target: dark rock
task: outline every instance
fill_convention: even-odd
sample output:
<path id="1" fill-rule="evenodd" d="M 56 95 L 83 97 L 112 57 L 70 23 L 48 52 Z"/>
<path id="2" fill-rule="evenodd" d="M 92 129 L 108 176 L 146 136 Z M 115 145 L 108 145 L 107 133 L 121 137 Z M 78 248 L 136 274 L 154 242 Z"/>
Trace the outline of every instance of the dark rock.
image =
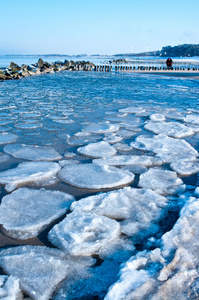
<path id="1" fill-rule="evenodd" d="M 38 61 L 38 68 L 41 69 L 44 67 L 44 63 L 42 59 L 40 58 Z"/>

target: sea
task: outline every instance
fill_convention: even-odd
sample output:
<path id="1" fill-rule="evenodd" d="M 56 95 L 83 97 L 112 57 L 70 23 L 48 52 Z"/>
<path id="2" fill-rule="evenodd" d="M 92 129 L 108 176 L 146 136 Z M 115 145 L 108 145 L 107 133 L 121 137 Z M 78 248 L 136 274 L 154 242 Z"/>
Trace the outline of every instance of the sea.
<path id="1" fill-rule="evenodd" d="M 34 299 L 105 299 L 132 299 L 124 282 L 119 289 L 124 291 L 119 298 L 115 298 L 117 293 L 111 296 L 110 287 L 122 280 L 120 276 L 125 263 L 131 258 L 156 248 L 161 248 L 161 237 L 174 228 L 180 217 L 180 211 L 184 205 L 185 200 L 192 196 L 199 185 L 198 173 L 199 129 L 199 80 L 191 78 L 184 78 L 159 75 L 137 74 L 125 72 L 64 71 L 28 77 L 18 80 L 0 81 L 0 195 L 2 202 L 0 209 L 0 247 L 6 257 L 11 257 L 10 266 L 4 259 L 0 259 L 1 275 L 12 275 L 21 281 L 16 294 L 21 290 L 24 296 L 28 295 Z M 91 199 L 85 210 L 80 207 L 76 212 L 68 208 L 64 212 L 51 216 L 43 226 L 41 218 L 46 214 L 38 207 L 33 209 L 31 203 L 31 191 L 38 190 L 59 191 L 73 196 L 76 202 L 81 201 L 90 197 L 95 197 L 102 194 L 106 197 L 112 192 L 111 202 L 124 187 L 138 190 L 149 189 L 167 200 L 154 198 L 154 205 L 139 204 L 139 194 L 135 206 L 137 227 L 135 235 L 122 227 L 131 228 L 132 222 L 128 224 L 132 218 L 121 213 L 115 217 L 109 212 L 104 213 L 102 201 L 98 214 L 96 198 Z M 12 60 L 19 65 L 36 63 L 40 57 L 45 61 L 84 60 L 100 65 L 109 64 L 112 59 L 119 59 L 112 56 L 44 56 L 0 56 L 0 68 L 6 68 Z M 71 273 L 58 276 L 63 259 L 53 252 L 57 248 L 69 255 L 80 257 L 91 256 L 95 261 L 92 267 L 84 262 L 70 264 Z M 150 65 L 161 66 L 165 64 L 165 58 L 141 57 L 127 57 L 127 65 Z M 199 67 L 199 58 L 181 58 L 173 58 L 175 66 Z M 141 177 L 149 171 L 155 169 L 172 172 L 167 182 L 167 175 L 159 178 L 152 172 L 148 182 L 143 179 L 140 187 Z M 29 205 L 22 202 L 22 209 L 15 193 L 22 188 L 27 188 L 30 193 Z M 57 227 L 49 237 L 49 232 L 71 214 L 71 223 L 64 227 Z M 165 203 L 160 205 L 158 211 L 154 210 L 155 217 L 150 215 L 150 207 L 155 207 L 160 200 Z M 37 260 L 37 250 L 39 246 L 52 249 L 52 254 L 39 250 Z M 154 162 L 144 163 L 145 156 L 151 159 L 162 159 L 161 163 Z M 157 278 L 157 271 L 147 273 L 148 278 Z M 117 156 L 123 160 L 111 163 L 111 159 Z M 144 226 L 146 230 L 145 235 L 140 227 L 142 222 L 147 222 Z M 133 163 L 127 161 L 130 156 L 137 156 Z M 165 299 L 170 299 L 169 292 L 165 287 Z M 134 211 L 129 202 L 127 207 L 134 216 Z M 135 279 L 132 289 L 136 291 L 138 283 Z M 159 283 L 149 292 L 155 294 Z M 52 265 L 52 270 L 48 270 L 47 259 Z M 117 230 L 113 230 L 115 221 L 118 225 Z M 92 270 L 92 276 L 88 275 L 88 268 Z M 118 211 L 123 211 L 123 207 L 118 206 Z M 145 210 L 147 217 L 141 217 Z M 106 225 L 106 218 L 112 223 Z M 11 224 L 11 219 L 15 220 L 15 225 Z M 113 201 L 113 205 L 106 210 L 115 208 Z M 21 199 L 25 195 L 22 189 Z M 193 270 L 197 269 L 198 260 Z M 19 166 L 25 168 L 20 172 Z M 87 226 L 89 230 L 82 233 Z M 187 293 L 183 289 L 182 296 Z M 142 163 L 138 157 L 143 157 Z M 128 225 L 123 225 L 124 219 Z M 56 259 L 60 261 L 53 265 Z M 142 296 L 138 299 L 147 299 Z M 41 227 L 38 231 L 34 228 Z"/>

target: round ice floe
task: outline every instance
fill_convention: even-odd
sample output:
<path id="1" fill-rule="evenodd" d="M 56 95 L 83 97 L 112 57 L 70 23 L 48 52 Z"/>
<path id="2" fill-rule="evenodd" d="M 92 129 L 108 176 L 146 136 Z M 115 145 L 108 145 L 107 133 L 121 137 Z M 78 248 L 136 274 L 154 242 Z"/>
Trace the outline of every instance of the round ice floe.
<path id="1" fill-rule="evenodd" d="M 15 142 L 18 138 L 18 136 L 14 134 L 6 133 L 0 133 L 0 145 L 2 144 L 6 144 Z"/>
<path id="2" fill-rule="evenodd" d="M 118 112 L 127 113 L 133 113 L 133 114 L 145 112 L 145 111 L 146 110 L 141 107 L 129 107 L 127 108 L 118 110 L 120 111 Z"/>
<path id="3" fill-rule="evenodd" d="M 38 183 L 42 184 L 47 185 L 55 181 L 55 176 L 57 173 L 61 168 L 58 163 L 50 162 L 23 162 L 25 163 L 21 163 L 15 168 L 0 172 L 0 183 L 6 185 L 5 187 L 8 192 L 12 191 L 17 187 L 24 184 L 29 183 L 38 184 Z"/>
<path id="4" fill-rule="evenodd" d="M 148 166 L 155 166 L 160 165 L 162 164 L 162 160 L 158 158 L 150 156 L 140 155 L 142 156 L 134 155 L 117 155 L 119 156 L 109 157 L 111 158 L 97 159 L 93 160 L 93 164 L 94 163 L 101 165 L 123 166 L 134 165 Z"/>
<path id="5" fill-rule="evenodd" d="M 188 123 L 190 123 L 199 124 L 199 114 L 190 114 L 186 116 L 183 120 Z"/>
<path id="6" fill-rule="evenodd" d="M 92 212 L 97 214 L 106 216 L 113 219 L 127 220 L 120 223 L 121 227 L 121 231 L 129 235 L 133 235 L 133 240 L 137 239 L 142 236 L 142 237 L 147 235 L 149 230 L 151 234 L 151 229 L 154 222 L 156 222 L 163 216 L 167 213 L 167 205 L 168 199 L 155 193 L 154 191 L 147 189 L 139 189 L 128 187 L 126 188 L 106 193 L 101 193 L 97 195 L 91 196 L 72 203 L 71 210 L 75 211 Z"/>
<path id="7" fill-rule="evenodd" d="M 34 300 L 47 300 L 51 299 L 53 293 L 59 283 L 64 279 L 72 276 L 74 281 L 75 279 L 74 274 L 77 274 L 90 266 L 94 264 L 95 260 L 89 257 L 79 258 L 75 258 L 67 256 L 59 250 L 40 246 L 22 246 L 20 247 L 15 247 L 9 248 L 0 252 L 0 265 L 6 273 L 17 277 L 20 281 L 20 285 L 23 291 L 24 291 Z M 6 298 L 10 300 L 12 298 Z M 20 297 L 15 299 L 21 299 Z"/>
<path id="8" fill-rule="evenodd" d="M 9 300 L 20 300 L 24 299 L 20 287 L 20 282 L 18 278 L 12 276 L 0 275 L 0 299 Z"/>
<path id="9" fill-rule="evenodd" d="M 182 175 L 187 176 L 198 173 L 199 171 L 199 162 L 197 161 L 190 161 L 178 160 L 180 161 L 173 162 L 170 166 L 171 168 L 179 174 Z"/>
<path id="10" fill-rule="evenodd" d="M 48 237 L 51 243 L 61 249 L 73 255 L 81 255 L 85 256 L 94 254 L 98 254 L 101 248 L 107 244 L 111 244 L 114 240 L 118 238 L 120 234 L 120 226 L 118 222 L 114 220 L 108 218 L 104 216 L 100 216 L 94 213 L 86 212 L 81 212 L 77 211 L 70 214 L 61 222 L 53 227 L 53 229 L 49 232 Z"/>
<path id="11" fill-rule="evenodd" d="M 14 127 L 16 127 L 22 129 L 34 129 L 44 126 L 40 123 L 26 123 L 22 124 L 19 124 Z"/>
<path id="12" fill-rule="evenodd" d="M 165 162 L 171 163 L 177 159 L 182 159 L 182 157 L 187 160 L 195 160 L 198 155 L 198 152 L 188 143 L 184 140 L 175 139 L 164 135 L 158 135 L 151 138 L 147 136 L 141 135 L 136 138 L 136 141 L 131 143 L 131 146 L 137 149 L 145 150 L 154 152 Z"/>
<path id="13" fill-rule="evenodd" d="M 112 156 L 116 154 L 116 150 L 107 142 L 103 141 L 95 143 L 92 143 L 86 146 L 82 147 L 77 150 L 77 152 L 83 155 L 93 158 L 99 158 L 108 157 Z"/>
<path id="14" fill-rule="evenodd" d="M 37 190 L 25 188 L 21 188 L 8 195 L 3 198 L 0 207 L 0 222 L 7 231 L 9 235 L 15 238 L 20 239 L 25 239 L 33 237 L 38 235 L 38 233 L 45 229 L 50 223 L 61 216 L 66 213 L 74 199 L 74 197 L 70 195 L 63 192 L 47 190 L 43 189 Z"/>
<path id="15" fill-rule="evenodd" d="M 114 134 L 108 134 L 110 135 L 106 135 L 104 138 L 104 141 L 106 141 L 110 143 L 111 144 L 117 143 L 123 140 L 123 137 L 119 136 L 117 136 Z"/>
<path id="16" fill-rule="evenodd" d="M 119 130 L 117 133 L 118 136 L 124 138 L 129 139 L 137 134 L 137 133 L 131 130 L 126 130 L 122 129 L 124 130 Z"/>
<path id="17" fill-rule="evenodd" d="M 27 145 L 15 144 L 13 145 L 8 145 L 4 147 L 4 151 L 9 154 L 16 158 L 20 158 L 28 160 L 41 161 L 47 161 L 58 160 L 62 158 L 62 156 L 54 149 L 49 147 L 33 145 Z"/>
<path id="18" fill-rule="evenodd" d="M 180 138 L 192 135 L 195 133 L 191 128 L 179 123 L 175 122 L 155 122 L 149 121 L 144 127 L 144 128 L 157 134 L 163 134 L 167 135 L 171 137 Z"/>
<path id="19" fill-rule="evenodd" d="M 84 127 L 83 130 L 84 131 L 92 133 L 97 133 L 101 134 L 104 133 L 108 133 L 115 132 L 119 130 L 119 126 L 117 125 L 110 124 L 104 123 L 92 123 L 94 124 L 90 124 Z"/>
<path id="20" fill-rule="evenodd" d="M 113 145 L 113 146 L 116 150 L 121 151 L 127 152 L 132 150 L 133 148 L 127 144 L 123 143 L 117 143 Z"/>
<path id="21" fill-rule="evenodd" d="M 105 165 L 99 165 L 90 163 L 92 164 L 86 164 L 70 165 L 63 168 L 59 173 L 59 177 L 64 181 L 70 184 L 81 188 L 96 189 L 111 188 L 120 186 L 128 184 L 134 180 L 134 174 L 127 171 L 123 171 L 119 169 Z"/>
<path id="22" fill-rule="evenodd" d="M 151 116 L 150 114 L 150 119 L 153 121 L 165 121 L 165 116 L 161 114 L 152 114 Z"/>
<path id="23" fill-rule="evenodd" d="M 147 188 L 151 189 L 160 194 L 166 194 L 164 195 L 171 194 L 179 194 L 185 191 L 185 186 L 180 178 L 178 178 L 176 172 L 160 169 L 156 168 L 152 168 L 147 171 L 147 172 L 140 175 L 140 180 L 138 185 L 141 187 Z"/>

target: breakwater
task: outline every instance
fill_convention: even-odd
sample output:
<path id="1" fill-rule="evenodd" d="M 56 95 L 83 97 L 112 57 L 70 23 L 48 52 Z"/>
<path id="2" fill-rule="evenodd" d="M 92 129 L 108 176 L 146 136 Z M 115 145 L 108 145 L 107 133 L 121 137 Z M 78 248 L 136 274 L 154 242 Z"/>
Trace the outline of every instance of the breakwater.
<path id="1" fill-rule="evenodd" d="M 45 62 L 40 58 L 37 63 L 29 65 L 23 64 L 21 67 L 15 63 L 11 62 L 8 68 L 4 68 L 0 69 L 0 80 L 5 80 L 18 79 L 31 76 L 39 75 L 41 74 L 58 72 L 66 70 L 71 71 L 83 71 L 106 72 L 112 72 L 110 71 L 119 72 L 126 72 L 146 74 L 164 75 L 186 77 L 199 77 L 199 67 L 192 68 L 188 67 L 187 68 L 178 66 L 169 68 L 168 67 L 152 66 L 129 66 L 109 64 L 110 65 L 96 65 L 89 61 L 72 61 L 65 60 L 64 62 L 58 61 L 51 63 Z"/>

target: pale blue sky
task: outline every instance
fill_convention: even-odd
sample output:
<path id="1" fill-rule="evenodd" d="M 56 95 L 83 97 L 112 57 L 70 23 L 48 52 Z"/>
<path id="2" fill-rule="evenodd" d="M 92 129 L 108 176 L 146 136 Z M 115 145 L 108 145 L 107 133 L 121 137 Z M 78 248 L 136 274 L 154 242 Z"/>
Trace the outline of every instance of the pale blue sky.
<path id="1" fill-rule="evenodd" d="M 165 1 L 149 0 L 60 0 L 0 0 L 0 54 L 49 54 L 53 53 L 62 54 L 110 54 L 136 52 L 143 52 L 147 50 L 158 50 L 167 45 L 175 45 L 187 43 L 199 44 L 199 0 L 169 0 Z"/>

